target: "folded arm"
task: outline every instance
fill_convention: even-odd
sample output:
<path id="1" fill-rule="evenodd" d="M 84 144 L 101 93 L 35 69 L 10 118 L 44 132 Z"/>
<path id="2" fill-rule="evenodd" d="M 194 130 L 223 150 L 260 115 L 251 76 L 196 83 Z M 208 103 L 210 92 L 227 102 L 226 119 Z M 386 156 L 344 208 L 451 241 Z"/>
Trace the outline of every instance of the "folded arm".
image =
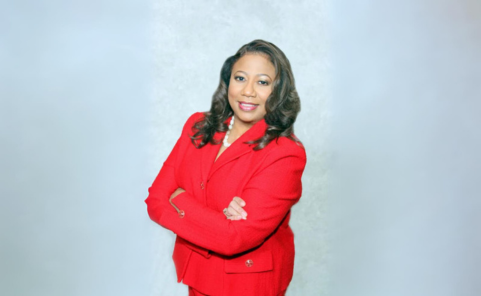
<path id="1" fill-rule="evenodd" d="M 246 251 L 259 245 L 276 229 L 294 204 L 299 200 L 302 191 L 301 178 L 306 162 L 305 151 L 299 147 L 286 147 L 278 146 L 264 159 L 261 170 L 255 173 L 240 195 L 246 202 L 244 209 L 248 214 L 248 219 L 236 221 L 227 219 L 222 211 L 216 211 L 206 206 L 193 197 L 189 192 L 183 192 L 177 195 L 172 201 L 185 214 L 179 215 L 177 210 L 169 203 L 169 198 L 180 187 L 175 180 L 175 164 L 185 149 L 186 145 L 191 145 L 188 134 L 195 120 L 200 117 L 198 113 L 191 116 L 184 126 L 183 132 L 149 190 L 149 196 L 145 200 L 150 218 L 162 226 L 172 231 L 189 242 L 192 249 L 208 257 L 208 250 L 225 255 L 232 255 Z"/>
<path id="2" fill-rule="evenodd" d="M 246 186 L 240 197 L 248 203 L 244 208 L 249 215 L 249 219 L 237 221 L 228 220 L 222 212 L 215 211 L 196 200 L 187 192 L 182 192 L 171 201 L 185 214 L 181 215 L 172 207 L 165 209 L 160 216 L 159 224 L 171 230 L 180 236 L 196 245 L 223 255 L 232 255 L 246 251 L 259 245 L 276 229 L 292 207 L 300 198 L 302 189 L 301 178 L 305 163 L 305 157 L 304 150 L 296 149 L 295 153 L 279 156 L 272 155 L 267 157 L 263 169 L 255 174 Z"/>
<path id="3" fill-rule="evenodd" d="M 178 156 L 181 152 L 183 146 L 190 144 L 190 139 L 188 133 L 195 120 L 201 116 L 198 112 L 189 118 L 185 124 L 181 135 L 177 141 L 172 151 L 167 158 L 149 190 L 149 194 L 145 202 L 147 205 L 147 209 L 149 216 L 154 222 L 159 223 L 163 212 L 174 209 L 168 201 L 171 196 L 179 187 L 175 179 L 175 165 Z M 210 257 L 208 250 L 192 244 L 187 244 L 190 248 L 207 257 Z"/>

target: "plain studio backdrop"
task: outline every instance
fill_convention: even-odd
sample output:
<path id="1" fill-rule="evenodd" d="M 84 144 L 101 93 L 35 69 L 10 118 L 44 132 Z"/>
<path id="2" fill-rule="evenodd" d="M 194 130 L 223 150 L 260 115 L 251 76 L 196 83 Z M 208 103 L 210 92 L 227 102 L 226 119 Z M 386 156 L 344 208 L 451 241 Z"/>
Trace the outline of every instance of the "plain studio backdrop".
<path id="1" fill-rule="evenodd" d="M 308 162 L 303 179 L 304 192 L 299 204 L 293 207 L 291 223 L 295 236 L 296 256 L 294 277 L 286 295 L 394 296 L 401 295 L 472 296 L 481 294 L 480 277 L 481 258 L 479 181 L 480 177 L 481 71 L 481 7 L 478 0 L 433 0 L 393 2 L 370 0 L 354 3 L 343 1 L 77 1 L 2 1 L 0 7 L 0 295 L 70 296 L 131 295 L 187 295 L 187 287 L 176 283 L 171 257 L 175 236 L 149 220 L 144 202 L 147 190 L 174 144 L 189 114 L 208 110 L 223 61 L 245 43 L 260 38 L 276 43 L 290 58 L 302 104 L 295 130 L 307 149 Z"/>

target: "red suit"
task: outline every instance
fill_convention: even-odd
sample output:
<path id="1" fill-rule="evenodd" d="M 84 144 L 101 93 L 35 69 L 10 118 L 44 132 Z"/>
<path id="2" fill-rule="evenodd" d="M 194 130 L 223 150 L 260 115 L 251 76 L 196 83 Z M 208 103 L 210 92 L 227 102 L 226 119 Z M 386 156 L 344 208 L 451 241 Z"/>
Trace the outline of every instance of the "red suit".
<path id="1" fill-rule="evenodd" d="M 247 296 L 251 295 L 274 296 L 286 289 L 292 279 L 294 259 L 294 245 L 293 234 L 288 224 L 290 217 L 290 209 L 300 198 L 302 189 L 301 178 L 306 162 L 305 150 L 301 145 L 285 137 L 272 141 L 263 149 L 256 151 L 246 141 L 257 139 L 263 135 L 267 127 L 264 120 L 259 121 L 238 139 L 215 160 L 221 145 L 208 144 L 199 149 L 193 145 L 189 136 L 193 134 L 192 127 L 194 123 L 203 117 L 203 113 L 196 113 L 187 120 L 180 137 L 149 190 L 149 195 L 146 201 L 150 218 L 154 221 L 177 234 L 173 255 L 178 280 L 205 294 L 216 296 L 226 295 L 233 296 Z M 222 211 L 226 208 L 235 196 L 241 197 L 246 203 L 244 209 L 248 214 L 246 220 L 231 221 L 226 218 Z M 187 191 L 175 197 L 172 201 L 185 215 L 179 215 L 177 211 L 169 202 L 169 197 L 179 187 Z M 226 133 L 215 133 L 215 139 L 222 139 Z"/>

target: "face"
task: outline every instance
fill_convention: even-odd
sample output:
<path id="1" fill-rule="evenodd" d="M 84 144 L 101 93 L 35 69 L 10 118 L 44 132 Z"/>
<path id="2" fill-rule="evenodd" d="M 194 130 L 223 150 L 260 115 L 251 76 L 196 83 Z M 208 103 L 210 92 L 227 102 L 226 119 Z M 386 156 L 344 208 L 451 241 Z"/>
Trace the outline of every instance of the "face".
<path id="1" fill-rule="evenodd" d="M 229 104 L 234 112 L 235 120 L 235 125 L 240 124 L 245 127 L 249 128 L 258 121 L 262 119 L 266 113 L 265 106 L 267 99 L 272 92 L 275 75 L 275 68 L 268 58 L 261 54 L 246 54 L 233 65 L 228 91 Z"/>

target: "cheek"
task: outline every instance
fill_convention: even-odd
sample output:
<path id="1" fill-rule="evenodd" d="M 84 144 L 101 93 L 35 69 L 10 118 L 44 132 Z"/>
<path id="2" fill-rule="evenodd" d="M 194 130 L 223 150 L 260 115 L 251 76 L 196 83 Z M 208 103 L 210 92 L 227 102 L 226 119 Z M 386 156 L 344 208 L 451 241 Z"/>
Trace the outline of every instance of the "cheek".
<path id="1" fill-rule="evenodd" d="M 235 89 L 229 86 L 228 90 L 227 91 L 228 98 L 228 102 L 232 109 L 233 108 L 234 108 L 236 98 L 236 94 Z"/>
<path id="2" fill-rule="evenodd" d="M 228 96 L 229 100 L 234 99 L 236 95 L 237 91 L 235 86 L 231 84 L 230 84 L 228 88 Z"/>
<path id="3" fill-rule="evenodd" d="M 267 90 L 263 90 L 260 94 L 260 96 L 259 96 L 262 101 L 263 105 L 264 103 L 265 105 L 268 98 L 272 92 L 272 90 L 265 89 Z"/>

